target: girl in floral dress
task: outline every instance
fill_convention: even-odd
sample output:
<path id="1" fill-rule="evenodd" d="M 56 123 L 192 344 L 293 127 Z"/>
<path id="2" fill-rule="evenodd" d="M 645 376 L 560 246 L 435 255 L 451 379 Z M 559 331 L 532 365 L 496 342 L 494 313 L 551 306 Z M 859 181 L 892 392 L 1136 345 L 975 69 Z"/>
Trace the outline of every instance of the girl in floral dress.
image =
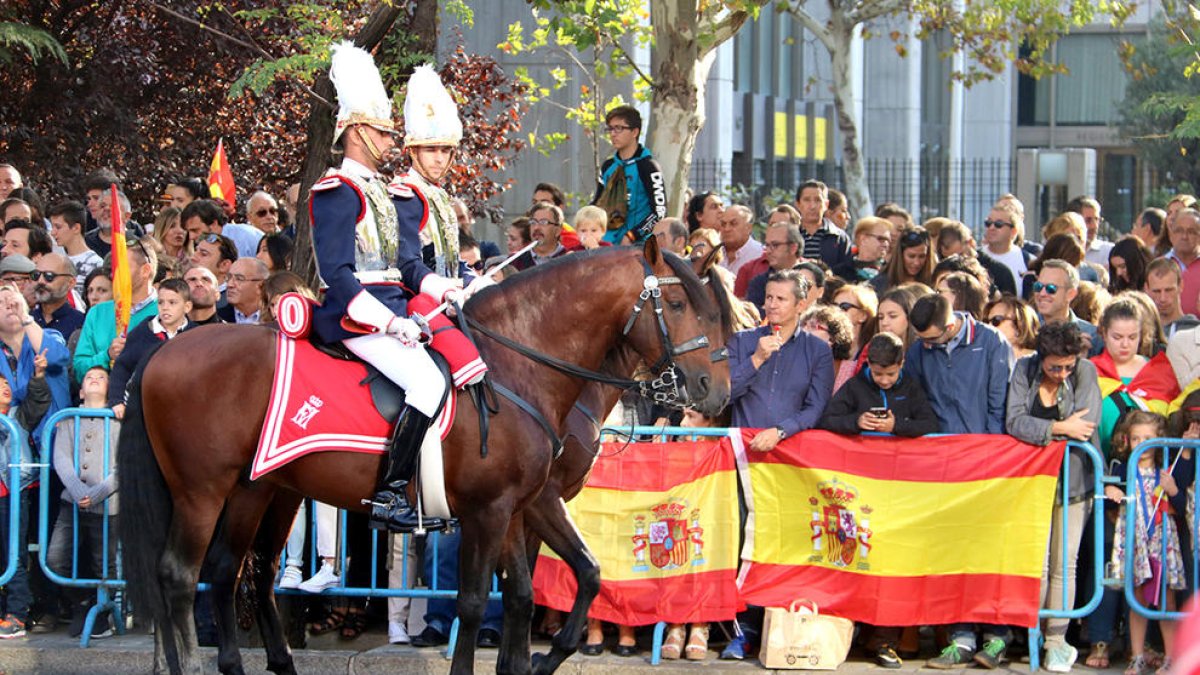
<path id="1" fill-rule="evenodd" d="M 1112 563 L 1118 578 L 1125 576 L 1125 555 L 1132 555 L 1135 580 L 1138 586 L 1148 583 L 1155 589 L 1160 583 L 1167 586 L 1165 610 L 1175 611 L 1174 591 L 1186 589 L 1184 569 L 1178 534 L 1171 516 L 1168 498 L 1178 494 L 1176 482 L 1169 471 L 1162 469 L 1161 448 L 1141 454 L 1137 467 L 1138 482 L 1131 486 L 1128 498 L 1120 488 L 1109 484 L 1104 490 L 1108 498 L 1122 503 L 1113 548 Z M 1121 460 L 1116 475 L 1125 476 L 1131 451 L 1142 442 L 1163 435 L 1165 420 L 1156 414 L 1141 410 L 1132 410 L 1123 415 L 1114 429 L 1112 445 L 1115 457 Z M 1131 660 L 1124 675 L 1145 675 L 1152 672 L 1144 652 L 1148 620 L 1131 609 L 1129 619 Z M 1124 513 L 1129 504 L 1136 510 L 1135 539 L 1132 546 L 1125 540 Z M 1160 627 L 1166 653 L 1173 653 L 1175 626 L 1173 621 L 1160 621 Z M 1157 675 L 1168 675 L 1171 666 L 1169 657 L 1157 671 Z M 1165 559 L 1160 561 L 1164 537 L 1166 541 Z M 1159 577 L 1156 583 L 1153 565 L 1159 568 Z M 1158 602 L 1159 592 L 1155 591 L 1154 604 Z"/>

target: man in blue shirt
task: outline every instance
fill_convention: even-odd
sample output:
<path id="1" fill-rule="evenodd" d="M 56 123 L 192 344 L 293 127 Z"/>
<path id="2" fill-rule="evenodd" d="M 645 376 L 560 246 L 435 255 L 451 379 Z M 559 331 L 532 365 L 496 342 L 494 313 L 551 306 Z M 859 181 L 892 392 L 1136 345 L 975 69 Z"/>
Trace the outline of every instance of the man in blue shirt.
<path id="1" fill-rule="evenodd" d="M 606 113 L 605 129 L 616 153 L 602 165 L 596 193 L 591 203 L 605 208 L 609 216 L 608 231 L 603 239 L 614 245 L 641 242 L 651 235 L 655 223 L 666 216 L 666 190 L 662 170 L 649 151 L 639 143 L 642 122 L 640 113 L 631 106 L 619 106 Z M 627 197 L 626 204 L 599 203 L 611 187 L 609 183 L 623 175 Z"/>
<path id="2" fill-rule="evenodd" d="M 732 420 L 734 426 L 761 429 L 750 442 L 750 450 L 762 452 L 770 451 L 783 439 L 798 432 L 815 427 L 831 397 L 834 373 L 831 349 L 824 341 L 800 329 L 799 320 L 809 288 L 808 280 L 796 270 L 771 271 L 766 284 L 764 314 L 767 326 L 736 333 L 729 344 L 730 361 Z M 739 616 L 737 636 L 720 656 L 724 659 L 741 659 L 757 644 L 762 614 L 761 608 L 751 608 Z"/>

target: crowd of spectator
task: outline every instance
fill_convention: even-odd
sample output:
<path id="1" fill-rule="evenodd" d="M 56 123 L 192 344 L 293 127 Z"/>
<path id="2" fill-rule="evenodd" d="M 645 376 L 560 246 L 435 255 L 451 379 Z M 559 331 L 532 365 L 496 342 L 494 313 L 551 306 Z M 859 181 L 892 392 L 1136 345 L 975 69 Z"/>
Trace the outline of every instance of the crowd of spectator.
<path id="1" fill-rule="evenodd" d="M 691 197 L 679 217 L 669 216 L 655 192 L 657 164 L 638 140 L 642 121 L 633 109 L 617 108 L 605 122 L 615 148 L 591 204 L 572 208 L 562 190 L 549 182 L 535 186 L 528 211 L 505 225 L 507 254 L 531 247 L 504 271 L 505 276 L 580 251 L 656 238 L 663 251 L 700 258 L 716 250 L 739 330 L 729 344 L 732 396 L 726 419 L 690 419 L 688 424 L 724 424 L 757 429 L 749 449 L 769 453 L 781 440 L 806 429 L 916 436 L 932 433 L 1008 434 L 1037 446 L 1064 438 L 1092 443 L 1119 472 L 1136 442 L 1148 433 L 1200 438 L 1200 407 L 1187 404 L 1200 387 L 1200 213 L 1188 194 L 1141 213 L 1117 242 L 1104 242 L 1100 203 L 1082 196 L 1041 228 L 1041 246 L 1028 239 L 1023 205 L 1012 195 L 1000 195 L 983 224 L 936 217 L 918 225 L 900 205 L 888 203 L 852 224 L 845 196 L 815 180 L 799 185 L 793 202 L 759 213 L 707 191 Z M 272 324 L 274 300 L 289 290 L 317 297 L 290 268 L 295 202 L 258 190 L 243 208 L 209 199 L 203 180 L 185 177 L 167 186 L 153 221 L 141 226 L 115 175 L 102 170 L 86 178 L 78 198 L 44 205 L 11 165 L 0 166 L 16 187 L 0 193 L 5 236 L 0 267 L 0 406 L 27 436 L 19 446 L 53 461 L 56 500 L 48 562 L 53 570 L 69 566 L 75 537 L 91 555 L 78 563 L 98 574 L 116 558 L 99 537 L 102 520 L 118 510 L 102 421 L 61 422 L 53 448 L 37 448 L 43 420 L 71 404 L 114 410 L 109 440 L 116 440 L 129 375 L 153 345 L 209 323 Z M 1165 537 L 1174 553 L 1190 550 L 1194 463 L 1186 452 L 1169 472 L 1152 456 L 1139 465 L 1145 490 L 1163 492 L 1167 520 L 1149 520 L 1131 544 L 1112 530 L 1092 532 L 1089 464 L 1073 450 L 1066 506 L 1056 501 L 1042 600 L 1051 609 L 1089 585 L 1086 541 L 1102 536 L 1107 561 L 1135 555 L 1139 583 L 1151 578 L 1149 555 Z M 302 513 L 287 547 L 280 585 L 316 593 L 343 583 L 368 585 L 371 554 L 365 524 L 349 517 L 346 570 L 336 560 L 334 509 L 316 504 L 315 529 Z M 39 598 L 29 594 L 36 567 L 22 565 L 0 599 L 0 638 L 20 637 L 28 626 L 50 627 L 64 612 L 81 631 L 86 596 L 62 597 L 45 583 Z M 1015 638 L 1010 626 L 951 625 L 930 668 L 997 667 Z M 112 185 L 130 237 L 127 254 L 132 283 L 132 319 L 126 333 L 116 332 L 111 275 Z M 443 588 L 454 587 L 457 540 L 446 535 L 437 550 L 392 549 L 391 585 L 412 584 L 423 553 L 426 580 L 436 572 Z M 447 643 L 454 603 L 430 603 L 421 635 L 407 635 L 409 601 L 393 598 L 388 609 L 390 641 L 427 647 Z M 1107 666 L 1119 642 L 1120 595 L 1110 588 L 1083 635 L 1087 666 Z M 455 200 L 462 274 L 482 274 L 506 258 L 501 246 L 477 238 L 468 204 Z M 354 639 L 367 627 L 365 600 L 342 600 L 312 618 L 309 630 Z M 896 667 L 918 648 L 910 628 L 880 626 L 864 632 L 864 641 L 881 666 Z M 1065 620 L 1049 620 L 1045 628 L 1047 669 L 1066 673 L 1079 658 Z M 705 658 L 709 625 L 671 625 L 663 653 L 670 658 Z M 1147 647 L 1145 620 L 1130 614 L 1128 655 L 1133 675 L 1171 667 Z M 761 607 L 740 614 L 723 658 L 745 658 L 758 646 Z M 1186 590 L 1192 560 L 1183 554 L 1164 562 L 1170 592 Z M 486 647 L 500 643 L 498 605 L 493 605 L 476 640 Z M 621 626 L 616 653 L 637 654 L 634 627 Z M 583 652 L 603 651 L 603 626 L 592 622 Z M 305 537 L 316 541 L 315 575 L 304 580 Z M 1096 509 L 1140 508 L 1137 501 L 1112 493 Z M 33 477 L 24 475 L 19 485 L 4 485 L 29 503 Z M 561 618 L 546 611 L 543 628 L 552 634 Z M 682 421 L 658 410 L 644 422 Z M 0 501 L 0 528 L 6 527 L 7 498 Z M 1174 632 L 1165 623 L 1161 632 L 1167 650 Z"/>

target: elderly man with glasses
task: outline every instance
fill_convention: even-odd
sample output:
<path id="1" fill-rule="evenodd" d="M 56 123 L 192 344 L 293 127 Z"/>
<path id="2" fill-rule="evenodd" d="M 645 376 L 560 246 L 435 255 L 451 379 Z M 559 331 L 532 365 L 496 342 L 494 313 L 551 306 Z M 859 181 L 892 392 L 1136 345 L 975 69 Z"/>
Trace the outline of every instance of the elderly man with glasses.
<path id="1" fill-rule="evenodd" d="M 269 273 L 265 264 L 256 258 L 242 257 L 235 261 L 229 268 L 226 291 L 227 306 L 217 308 L 217 314 L 225 321 L 229 323 L 257 325 L 259 322 L 261 306 L 261 286 Z"/>
<path id="2" fill-rule="evenodd" d="M 254 193 L 247 202 L 246 213 L 248 224 L 260 231 L 265 235 L 276 233 L 279 229 L 279 207 L 276 199 L 266 192 L 261 190 Z"/>

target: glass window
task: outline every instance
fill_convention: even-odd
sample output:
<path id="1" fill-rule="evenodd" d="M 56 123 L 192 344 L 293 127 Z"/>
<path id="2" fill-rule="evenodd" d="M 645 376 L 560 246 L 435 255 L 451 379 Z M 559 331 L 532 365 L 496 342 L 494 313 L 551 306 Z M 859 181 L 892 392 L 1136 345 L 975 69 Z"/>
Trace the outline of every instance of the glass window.
<path id="1" fill-rule="evenodd" d="M 785 99 L 792 97 L 792 55 L 795 49 L 791 39 L 794 34 L 792 23 L 794 19 L 787 15 L 780 15 L 778 25 L 778 36 L 775 42 L 779 47 L 778 56 L 773 61 L 778 64 L 776 71 L 775 96 Z"/>
<path id="2" fill-rule="evenodd" d="M 754 41 L 752 37 L 753 31 L 753 26 L 748 26 L 736 35 L 735 40 L 734 59 L 735 63 L 734 76 L 734 87 L 735 91 L 743 93 L 751 91 L 753 84 L 753 51 Z"/>
<path id="3" fill-rule="evenodd" d="M 1058 42 L 1058 60 L 1069 69 L 1069 74 L 1051 77 L 1058 88 L 1056 100 L 1056 122 L 1065 125 L 1106 125 L 1117 121 L 1117 106 L 1124 97 L 1127 79 L 1119 54 L 1121 35 L 1094 35 L 1083 34 L 1068 36 Z"/>

